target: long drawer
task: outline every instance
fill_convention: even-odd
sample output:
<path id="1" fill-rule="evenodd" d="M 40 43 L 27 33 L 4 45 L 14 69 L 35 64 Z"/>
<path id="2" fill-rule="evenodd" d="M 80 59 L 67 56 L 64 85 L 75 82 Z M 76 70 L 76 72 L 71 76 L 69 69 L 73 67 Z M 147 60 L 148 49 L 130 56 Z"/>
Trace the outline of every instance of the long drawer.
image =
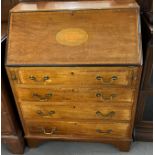
<path id="1" fill-rule="evenodd" d="M 74 104 L 69 106 L 53 106 L 49 104 L 34 104 L 26 103 L 26 102 L 20 104 L 21 109 L 24 119 L 27 120 L 34 119 L 47 121 L 52 120 L 58 119 L 61 120 L 98 120 L 107 121 L 105 120 L 112 121 L 120 121 L 118 120 L 125 121 L 129 121 L 131 118 L 131 108 L 117 107 L 112 107 L 96 106 L 90 107 L 89 105 L 85 106 L 75 106 Z"/>
<path id="2" fill-rule="evenodd" d="M 129 138 L 129 130 L 130 124 L 126 123 L 92 123 L 86 122 L 88 123 L 77 122 L 73 121 L 75 122 L 69 121 L 71 122 L 60 121 L 48 122 L 44 122 L 28 121 L 30 122 L 26 122 L 27 127 L 27 131 L 29 135 L 48 136 L 48 137 L 64 135 L 77 135 L 82 136 L 99 137 L 103 138 L 105 137 Z"/>
<path id="3" fill-rule="evenodd" d="M 21 67 L 17 68 L 10 68 L 9 70 L 11 74 L 11 78 L 15 81 L 15 83 L 21 84 L 36 85 L 60 85 L 71 86 L 76 85 L 82 87 L 88 87 L 88 86 L 92 87 L 97 86 L 102 87 L 107 86 L 122 87 L 130 87 L 130 86 L 134 87 L 135 85 L 138 68 L 136 67 L 131 67 L 133 68 L 127 67 L 50 67 L 52 68 L 46 67 Z"/>
<path id="4" fill-rule="evenodd" d="M 19 101 L 44 102 L 61 102 L 65 101 L 70 102 L 88 102 L 86 101 L 93 102 L 133 102 L 134 98 L 134 90 L 130 89 L 122 88 L 99 89 L 87 88 L 66 88 L 60 87 L 46 88 L 26 88 L 18 87 L 17 89 L 16 87 L 18 99 Z"/>

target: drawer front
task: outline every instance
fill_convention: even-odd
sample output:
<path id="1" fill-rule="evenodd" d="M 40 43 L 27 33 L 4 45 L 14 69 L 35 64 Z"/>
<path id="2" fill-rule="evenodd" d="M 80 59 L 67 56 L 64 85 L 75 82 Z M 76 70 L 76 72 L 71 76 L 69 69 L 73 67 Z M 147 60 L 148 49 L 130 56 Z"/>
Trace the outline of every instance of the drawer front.
<path id="1" fill-rule="evenodd" d="M 122 88 L 122 89 L 115 88 L 105 89 L 96 89 L 96 90 L 92 88 L 74 88 L 76 89 L 68 88 L 57 87 L 53 88 L 23 88 L 19 87 L 17 88 L 17 92 L 18 100 L 20 101 L 47 102 L 66 102 L 64 101 L 70 102 L 74 101 L 75 102 L 87 101 L 92 102 L 133 102 L 134 98 L 134 90 Z"/>
<path id="2" fill-rule="evenodd" d="M 106 121 L 106 120 L 110 121 L 114 120 L 115 121 L 123 120 L 124 121 L 129 121 L 131 118 L 131 108 L 112 107 L 94 106 L 90 107 L 89 105 L 87 106 L 74 106 L 76 105 L 68 106 L 52 106 L 49 104 L 30 104 L 25 102 L 20 104 L 23 116 L 26 119 L 24 120 L 33 119 L 31 118 L 35 119 L 47 121 L 52 120 L 58 119 L 61 120 L 89 120 L 87 119 L 94 120 L 99 120 Z"/>
<path id="3" fill-rule="evenodd" d="M 11 75 L 14 80 L 18 83 L 22 84 L 39 85 L 64 85 L 68 86 L 77 85 L 77 86 L 81 85 L 82 87 L 89 86 L 99 86 L 101 87 L 106 85 L 107 86 L 134 86 L 135 82 L 133 78 L 137 73 L 137 68 L 135 67 L 132 68 L 128 67 L 53 67 L 49 68 L 37 67 L 34 68 L 22 67 L 20 68 L 14 68 L 10 69 Z"/>
<path id="4" fill-rule="evenodd" d="M 64 122 L 66 121 L 50 122 L 47 123 L 43 122 L 38 122 L 30 121 L 32 122 L 27 122 L 27 126 L 28 134 L 33 135 L 38 135 L 52 137 L 52 136 L 71 135 L 87 136 L 94 137 L 102 137 L 100 138 L 107 137 L 113 137 L 125 138 L 129 137 L 129 124 L 127 123 L 100 123 L 78 122 Z"/>

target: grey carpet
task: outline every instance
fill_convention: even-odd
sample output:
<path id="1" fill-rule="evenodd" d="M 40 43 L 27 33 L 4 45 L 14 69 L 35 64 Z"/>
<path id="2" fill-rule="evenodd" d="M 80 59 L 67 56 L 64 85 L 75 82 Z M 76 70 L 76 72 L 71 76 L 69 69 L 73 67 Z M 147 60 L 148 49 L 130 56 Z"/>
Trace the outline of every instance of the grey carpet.
<path id="1" fill-rule="evenodd" d="M 58 142 L 52 141 L 54 142 L 48 142 L 41 145 L 34 149 L 32 149 L 26 148 L 25 151 L 24 155 L 153 155 L 153 143 L 149 142 L 136 142 L 132 143 L 132 144 L 130 152 L 120 152 L 114 147 L 110 145 L 105 144 L 97 143 L 71 142 Z M 2 143 L 1 154 L 4 155 L 11 155 L 7 150 L 3 144 Z"/>

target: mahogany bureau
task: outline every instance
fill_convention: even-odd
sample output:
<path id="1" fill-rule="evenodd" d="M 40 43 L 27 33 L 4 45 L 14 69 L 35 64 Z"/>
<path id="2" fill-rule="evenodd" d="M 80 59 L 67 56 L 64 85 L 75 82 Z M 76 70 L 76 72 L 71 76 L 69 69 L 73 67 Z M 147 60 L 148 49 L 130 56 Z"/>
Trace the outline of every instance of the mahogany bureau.
<path id="1" fill-rule="evenodd" d="M 135 2 L 130 0 L 120 1 L 112 1 L 107 1 L 58 2 L 42 2 L 20 3 L 10 11 L 9 31 L 6 61 L 6 68 L 18 110 L 25 134 L 25 137 L 30 147 L 34 147 L 41 142 L 51 140 L 62 140 L 91 141 L 102 142 L 112 144 L 119 148 L 122 151 L 128 151 L 132 140 L 132 133 L 141 73 L 142 58 L 141 49 L 141 39 L 139 17 L 139 7 Z"/>

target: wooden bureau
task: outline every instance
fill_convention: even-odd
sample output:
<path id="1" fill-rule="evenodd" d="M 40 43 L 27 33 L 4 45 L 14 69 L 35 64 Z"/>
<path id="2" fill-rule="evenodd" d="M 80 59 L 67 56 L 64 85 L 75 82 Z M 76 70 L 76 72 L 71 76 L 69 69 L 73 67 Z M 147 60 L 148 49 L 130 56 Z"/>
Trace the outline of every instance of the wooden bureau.
<path id="1" fill-rule="evenodd" d="M 128 151 L 132 140 L 132 133 L 141 73 L 142 58 L 141 49 L 141 39 L 139 17 L 139 7 L 135 2 L 130 0 L 122 1 L 102 1 L 62 2 L 52 2 L 20 3 L 10 11 L 9 33 L 6 60 L 6 68 L 20 117 L 29 146 L 33 147 L 44 141 L 51 140 L 63 140 L 92 141 L 109 143 L 114 145 L 123 151 Z"/>

